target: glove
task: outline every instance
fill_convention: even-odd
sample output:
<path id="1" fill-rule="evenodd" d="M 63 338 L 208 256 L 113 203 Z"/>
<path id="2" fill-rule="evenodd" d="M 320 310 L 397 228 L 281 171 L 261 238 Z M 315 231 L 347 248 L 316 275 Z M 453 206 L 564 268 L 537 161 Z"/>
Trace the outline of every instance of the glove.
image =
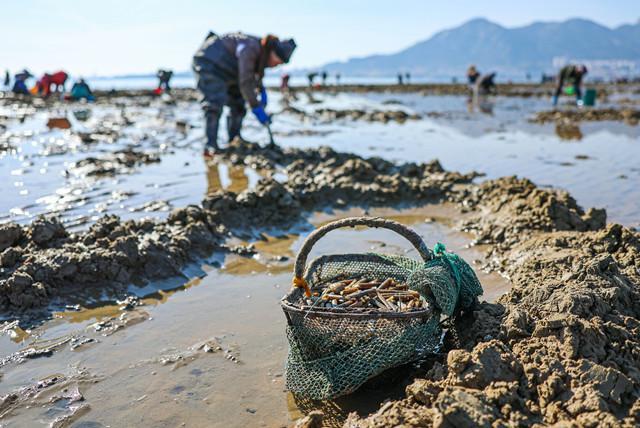
<path id="1" fill-rule="evenodd" d="M 268 125 L 271 121 L 270 116 L 267 114 L 262 106 L 257 106 L 252 109 L 252 112 L 260 123 L 264 125 Z"/>
<path id="2" fill-rule="evenodd" d="M 553 99 L 552 103 L 554 107 L 555 105 L 556 107 L 558 100 L 558 96 L 554 96 Z"/>
<path id="3" fill-rule="evenodd" d="M 268 101 L 266 89 L 263 86 L 260 93 L 260 104 L 264 110 L 267 106 L 267 103 Z"/>

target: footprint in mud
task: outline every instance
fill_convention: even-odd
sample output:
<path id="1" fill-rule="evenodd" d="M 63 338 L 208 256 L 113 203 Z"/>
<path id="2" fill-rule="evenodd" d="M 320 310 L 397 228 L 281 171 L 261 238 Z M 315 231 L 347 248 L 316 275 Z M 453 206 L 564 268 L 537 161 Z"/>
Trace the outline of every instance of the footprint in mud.
<path id="1" fill-rule="evenodd" d="M 170 392 L 172 395 L 176 395 L 181 393 L 182 392 L 187 388 L 181 385 L 174 386 L 176 387 L 171 388 Z"/>
<path id="2" fill-rule="evenodd" d="M 94 421 L 83 421 L 77 423 L 72 426 L 75 428 L 105 428 L 106 426 L 98 422 Z"/>
<path id="3" fill-rule="evenodd" d="M 60 374 L 51 375 L 38 381 L 31 385 L 13 391 L 3 396 L 0 412 L 0 418 L 14 418 L 7 421 L 22 426 L 23 419 L 32 420 L 37 419 L 48 422 L 50 427 L 60 427 L 67 426 L 89 411 L 89 406 L 80 389 L 82 385 L 94 383 L 101 380 L 85 371 L 81 371 L 73 375 L 67 376 Z M 37 416 L 32 414 L 36 412 Z"/>
<path id="4" fill-rule="evenodd" d="M 179 351 L 163 355 L 157 359 L 149 362 L 159 363 L 164 366 L 171 366 L 172 371 L 185 366 L 196 360 L 206 354 L 219 354 L 224 355 L 224 358 L 236 364 L 240 363 L 239 354 L 238 350 L 231 347 L 222 347 L 222 338 L 215 337 L 195 344 L 184 351 Z M 190 373 L 200 377 L 202 371 L 198 369 L 193 369 Z"/>
<path id="5" fill-rule="evenodd" d="M 194 368 L 189 373 L 194 376 L 198 377 L 205 373 L 204 372 L 204 371 L 200 369 Z"/>

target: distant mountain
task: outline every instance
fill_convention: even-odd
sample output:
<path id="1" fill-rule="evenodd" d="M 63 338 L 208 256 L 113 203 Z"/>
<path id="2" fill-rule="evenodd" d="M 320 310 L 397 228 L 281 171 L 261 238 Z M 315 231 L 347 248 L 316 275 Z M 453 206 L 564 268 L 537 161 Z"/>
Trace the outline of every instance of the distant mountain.
<path id="1" fill-rule="evenodd" d="M 572 19 L 562 22 L 540 22 L 517 28 L 506 28 L 485 19 L 478 18 L 452 29 L 442 31 L 427 40 L 418 43 L 394 54 L 384 55 L 375 55 L 327 64 L 322 69 L 347 75 L 358 75 L 369 76 L 394 74 L 400 71 L 409 71 L 416 75 L 461 75 L 469 64 L 476 64 L 480 70 L 493 70 L 508 74 L 550 70 L 553 58 L 562 57 L 595 60 L 630 60 L 640 62 L 640 22 L 611 29 L 586 19 Z"/>

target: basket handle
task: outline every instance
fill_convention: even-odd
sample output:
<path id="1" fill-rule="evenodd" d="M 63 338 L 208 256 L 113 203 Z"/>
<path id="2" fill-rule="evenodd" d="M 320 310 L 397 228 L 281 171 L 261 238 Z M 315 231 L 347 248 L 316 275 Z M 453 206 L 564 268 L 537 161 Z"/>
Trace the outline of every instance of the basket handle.
<path id="1" fill-rule="evenodd" d="M 314 230 L 305 240 L 296 258 L 294 270 L 294 277 L 293 282 L 294 286 L 304 288 L 307 296 L 311 295 L 309 287 L 303 276 L 305 269 L 308 256 L 311 250 L 318 240 L 331 231 L 339 228 L 361 226 L 366 226 L 376 228 L 383 228 L 391 230 L 406 238 L 416 249 L 424 261 L 430 261 L 433 257 L 433 253 L 429 249 L 420 236 L 416 232 L 402 224 L 395 221 L 377 217 L 351 217 L 334 221 Z"/>

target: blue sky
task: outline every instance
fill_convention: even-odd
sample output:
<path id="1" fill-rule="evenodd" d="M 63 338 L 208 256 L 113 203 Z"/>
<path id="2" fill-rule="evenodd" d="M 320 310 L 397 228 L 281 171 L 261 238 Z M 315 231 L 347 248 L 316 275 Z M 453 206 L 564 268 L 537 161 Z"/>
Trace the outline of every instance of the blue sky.
<path id="1" fill-rule="evenodd" d="M 0 69 L 8 68 L 12 70 L 27 67 L 36 72 L 63 68 L 75 75 L 105 75 L 153 72 L 159 67 L 168 67 L 181 71 L 189 68 L 192 55 L 209 29 L 221 33 L 239 30 L 258 35 L 272 33 L 282 37 L 294 36 L 299 47 L 293 58 L 291 67 L 307 67 L 367 54 L 394 52 L 426 38 L 443 29 L 453 27 L 475 17 L 484 17 L 508 27 L 525 25 L 535 21 L 557 21 L 575 17 L 589 18 L 608 26 L 636 22 L 640 16 L 640 0 L 542 0 L 531 2 L 476 0 L 472 1 L 346 0 L 252 0 L 230 1 L 181 0 L 177 1 L 147 0 L 6 0 L 0 8 Z"/>

